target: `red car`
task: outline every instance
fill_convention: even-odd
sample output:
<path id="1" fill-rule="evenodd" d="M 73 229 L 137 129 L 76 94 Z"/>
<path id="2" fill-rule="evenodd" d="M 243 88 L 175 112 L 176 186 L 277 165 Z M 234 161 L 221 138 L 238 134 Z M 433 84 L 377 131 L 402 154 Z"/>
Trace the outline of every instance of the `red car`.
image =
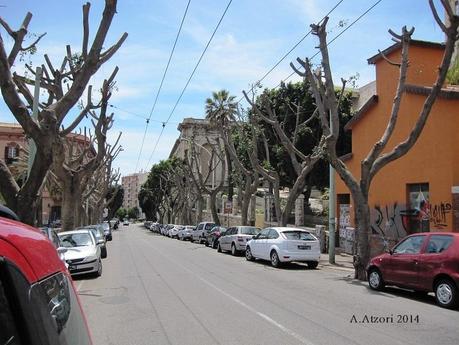
<path id="1" fill-rule="evenodd" d="M 92 344 L 87 325 L 81 306 L 70 276 L 63 262 L 59 258 L 55 247 L 39 230 L 23 224 L 17 221 L 0 217 L 0 344 L 31 345 L 40 344 Z"/>
<path id="2" fill-rule="evenodd" d="M 429 232 L 427 233 L 418 233 L 408 236 L 402 240 L 389 252 L 372 258 L 367 268 L 369 287 L 375 290 L 381 290 L 386 285 L 393 285 L 423 293 L 434 292 L 437 304 L 446 308 L 456 308 L 459 301 L 458 295 L 459 279 L 459 233 Z"/>

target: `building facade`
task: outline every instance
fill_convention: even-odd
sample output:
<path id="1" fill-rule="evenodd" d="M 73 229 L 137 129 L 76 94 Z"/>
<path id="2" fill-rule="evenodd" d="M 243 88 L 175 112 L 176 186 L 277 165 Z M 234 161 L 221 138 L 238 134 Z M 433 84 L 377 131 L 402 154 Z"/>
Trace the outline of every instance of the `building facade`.
<path id="1" fill-rule="evenodd" d="M 382 250 L 385 241 L 394 242 L 407 234 L 425 231 L 459 231 L 459 137 L 456 132 L 459 127 L 459 88 L 445 86 L 436 101 L 421 135 L 416 143 L 407 154 L 384 167 L 373 179 L 369 193 L 369 203 L 371 212 L 372 252 L 376 253 Z M 352 152 L 343 158 L 355 177 L 359 181 L 361 163 L 373 146 L 381 137 L 385 130 L 390 116 L 399 77 L 399 69 L 389 63 L 378 54 L 367 60 L 376 68 L 376 89 L 346 126 L 346 130 L 352 130 Z M 444 44 L 412 40 L 409 50 L 409 64 L 406 88 L 403 96 L 396 126 L 385 152 L 392 150 L 395 146 L 407 138 L 417 119 L 432 85 L 435 81 L 444 50 Z M 338 224 L 341 239 L 354 239 L 353 202 L 348 189 L 337 175 L 336 182 Z M 385 50 L 384 54 L 392 61 L 401 61 L 401 44 L 395 44 Z"/>
<path id="2" fill-rule="evenodd" d="M 123 208 L 127 209 L 131 208 L 136 207 L 141 211 L 139 203 L 138 197 L 141 187 L 146 181 L 148 177 L 148 173 L 144 172 L 139 172 L 141 173 L 136 173 L 125 176 L 122 177 L 122 184 L 124 191 Z"/>

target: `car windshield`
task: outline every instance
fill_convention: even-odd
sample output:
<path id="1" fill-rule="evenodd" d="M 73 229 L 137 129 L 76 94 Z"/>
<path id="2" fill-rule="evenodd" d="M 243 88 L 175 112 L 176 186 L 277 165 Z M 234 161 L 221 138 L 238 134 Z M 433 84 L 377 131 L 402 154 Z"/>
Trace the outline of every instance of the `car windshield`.
<path id="1" fill-rule="evenodd" d="M 313 241 L 317 239 L 313 236 L 313 235 L 308 232 L 304 231 L 286 231 L 281 233 L 283 234 L 283 235 L 286 239 L 291 240 L 298 240 Z"/>
<path id="2" fill-rule="evenodd" d="M 103 223 L 102 226 L 104 230 L 109 230 L 110 229 L 110 225 L 107 223 Z"/>
<path id="3" fill-rule="evenodd" d="M 241 234 L 250 235 L 255 235 L 259 233 L 260 231 L 260 229 L 255 227 L 242 227 L 240 231 Z"/>
<path id="4" fill-rule="evenodd" d="M 100 229 L 94 228 L 86 228 L 88 229 L 92 232 L 97 239 L 100 238 L 104 237 L 103 236 L 103 234 L 98 230 Z"/>
<path id="5" fill-rule="evenodd" d="M 59 235 L 60 240 L 63 247 L 80 247 L 89 246 L 93 244 L 93 242 L 91 236 L 87 233 L 75 233 L 73 234 L 65 234 Z"/>

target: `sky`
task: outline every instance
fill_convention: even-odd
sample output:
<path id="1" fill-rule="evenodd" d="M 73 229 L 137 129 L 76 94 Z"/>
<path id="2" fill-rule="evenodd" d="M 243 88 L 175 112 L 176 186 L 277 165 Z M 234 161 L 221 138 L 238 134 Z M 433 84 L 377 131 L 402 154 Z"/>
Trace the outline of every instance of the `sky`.
<path id="1" fill-rule="evenodd" d="M 239 100 L 242 96 L 242 90 L 247 90 L 277 63 L 310 29 L 309 24 L 319 22 L 339 1 L 335 0 L 233 0 L 196 72 L 173 113 L 172 110 L 229 1 L 225 0 L 191 0 L 179 39 L 154 111 L 151 111 L 188 0 L 118 0 L 117 13 L 114 18 L 104 48 L 110 47 L 125 31 L 130 35 L 114 57 L 101 67 L 90 83 L 98 89 L 104 79 L 109 77 L 115 66 L 120 67 L 116 79 L 116 90 L 110 100 L 115 121 L 108 137 L 113 144 L 120 131 L 123 150 L 113 164 L 124 175 L 150 169 L 153 164 L 167 158 L 179 134 L 176 126 L 186 117 L 205 118 L 205 100 L 215 91 L 226 89 Z M 343 0 L 331 14 L 328 26 L 329 41 L 343 30 L 349 28 L 329 46 L 332 70 L 336 81 L 358 75 L 357 85 L 362 86 L 375 79 L 374 66 L 368 65 L 367 59 L 392 44 L 388 29 L 400 33 L 403 26 L 415 27 L 414 39 L 442 42 L 444 38 L 431 13 L 427 0 L 360 0 Z M 34 66 L 44 62 L 43 54 L 48 54 L 55 65 L 60 65 L 68 43 L 74 52 L 81 51 L 82 33 L 82 7 L 85 1 L 77 0 L 0 0 L 0 16 L 16 31 L 28 11 L 34 14 L 28 30 L 34 34 L 47 33 L 37 46 L 38 50 L 31 58 Z M 317 38 L 310 34 L 261 83 L 263 87 L 273 88 L 293 72 L 288 64 L 300 57 L 312 57 L 317 51 Z M 102 15 L 104 1 L 92 0 L 90 15 L 90 33 L 92 38 Z M 0 96 L 0 123 L 16 121 Z M 138 162 L 146 120 L 152 114 L 142 153 Z M 0 32 L 7 48 L 11 47 L 12 41 L 2 27 Z M 379 3 L 352 26 L 353 22 L 375 3 Z M 18 61 L 14 67 L 19 72 L 24 71 L 24 62 Z M 74 109 L 66 117 L 68 122 L 77 115 L 78 109 Z M 298 81 L 296 74 L 288 81 Z M 158 140 L 164 122 L 164 133 Z M 312 63 L 321 63 L 317 56 Z M 241 100 L 241 106 L 246 107 L 246 103 Z M 441 6 L 436 2 L 442 16 Z"/>

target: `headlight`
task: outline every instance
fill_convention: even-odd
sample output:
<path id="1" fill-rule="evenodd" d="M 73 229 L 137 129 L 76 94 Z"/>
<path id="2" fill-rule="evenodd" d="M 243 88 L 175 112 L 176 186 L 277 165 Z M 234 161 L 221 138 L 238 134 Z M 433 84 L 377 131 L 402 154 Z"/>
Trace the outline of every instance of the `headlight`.
<path id="1" fill-rule="evenodd" d="M 84 261 L 82 262 L 88 262 L 95 261 L 97 260 L 97 256 L 95 255 L 91 256 L 86 257 Z"/>

